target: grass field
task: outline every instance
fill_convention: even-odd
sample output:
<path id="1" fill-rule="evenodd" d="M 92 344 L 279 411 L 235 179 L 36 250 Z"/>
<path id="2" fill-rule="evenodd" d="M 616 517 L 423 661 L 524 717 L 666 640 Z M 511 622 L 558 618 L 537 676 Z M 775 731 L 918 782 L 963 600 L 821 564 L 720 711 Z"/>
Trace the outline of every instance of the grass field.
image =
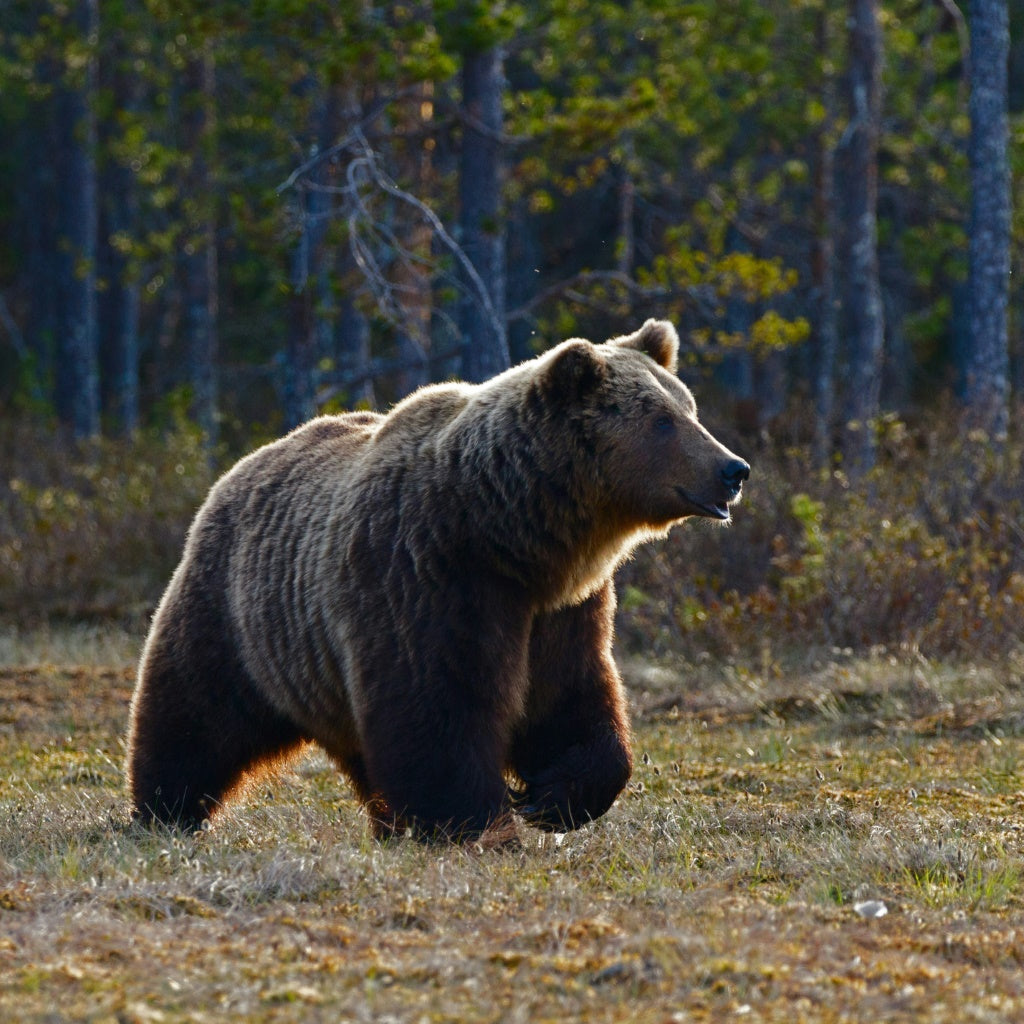
<path id="1" fill-rule="evenodd" d="M 1003 1021 L 1024 1020 L 1024 653 L 987 665 L 939 665 L 908 652 L 856 659 L 840 651 L 782 666 L 766 652 L 756 666 L 624 664 L 634 704 L 636 770 L 631 788 L 601 822 L 560 838 L 522 828 L 519 847 L 495 851 L 372 842 L 346 784 L 314 749 L 278 777 L 260 782 L 211 830 L 195 835 L 126 827 L 121 760 L 137 637 L 83 630 L 27 636 L 0 632 L 0 1021 L 726 1021 Z"/>

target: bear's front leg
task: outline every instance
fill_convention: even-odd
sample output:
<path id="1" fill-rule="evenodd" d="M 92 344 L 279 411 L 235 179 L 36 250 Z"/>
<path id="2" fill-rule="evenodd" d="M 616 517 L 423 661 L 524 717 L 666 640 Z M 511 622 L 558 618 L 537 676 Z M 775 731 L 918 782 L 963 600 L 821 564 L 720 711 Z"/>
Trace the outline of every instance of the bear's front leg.
<path id="1" fill-rule="evenodd" d="M 493 715 L 474 713 L 459 704 L 446 701 L 431 709 L 417 708 L 414 715 L 408 708 L 388 716 L 389 722 L 371 716 L 366 723 L 367 768 L 376 797 L 367 804 L 377 838 L 410 830 L 415 838 L 422 841 L 449 840 L 459 842 L 475 840 L 507 814 L 510 808 L 502 768 L 502 742 L 494 732 Z"/>
<path id="2" fill-rule="evenodd" d="M 360 655 L 354 661 L 360 671 L 353 683 L 353 698 L 365 766 L 366 787 L 388 811 L 389 820 L 376 825 L 378 835 L 410 829 L 417 839 L 473 840 L 510 819 L 510 805 L 504 771 L 512 724 L 522 713 L 527 674 L 527 614 L 513 615 L 506 606 L 501 614 L 486 614 L 487 602 L 471 600 L 461 587 L 445 594 L 423 593 L 421 602 L 447 600 L 446 608 L 424 607 L 408 618 L 426 625 L 412 637 L 408 622 L 397 645 L 387 628 L 363 638 Z M 500 603 L 492 596 L 489 613 Z"/>
<path id="3" fill-rule="evenodd" d="M 508 764 L 523 781 L 524 789 L 514 794 L 517 809 L 530 824 L 549 830 L 570 830 L 604 814 L 627 783 L 633 766 L 624 690 L 611 654 L 612 626 L 615 604 L 611 581 L 582 604 L 536 617 L 531 633 L 529 653 L 530 688 L 526 716 L 514 734 Z"/>

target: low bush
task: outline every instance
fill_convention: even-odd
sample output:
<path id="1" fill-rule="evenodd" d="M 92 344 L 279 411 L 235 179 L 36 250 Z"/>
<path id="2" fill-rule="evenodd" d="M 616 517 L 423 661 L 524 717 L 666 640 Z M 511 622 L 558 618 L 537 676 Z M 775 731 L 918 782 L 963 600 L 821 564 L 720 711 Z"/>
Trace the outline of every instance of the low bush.
<path id="1" fill-rule="evenodd" d="M 959 440 L 950 417 L 937 417 L 942 422 L 912 431 L 894 419 L 879 425 L 879 464 L 865 479 L 853 484 L 839 465 L 815 472 L 804 449 L 763 442 L 750 456 L 754 472 L 728 530 L 697 520 L 673 531 L 668 540 L 645 546 L 619 574 L 621 648 L 650 655 L 764 660 L 766 651 L 833 648 L 908 647 L 939 655 L 998 656 L 1020 645 L 1024 631 L 1024 443 L 1012 442 L 996 453 L 980 439 Z M 0 423 L 0 617 L 20 622 L 52 618 L 141 618 L 149 615 L 178 559 L 189 522 L 217 472 L 197 432 L 183 423 L 171 432 L 147 434 L 130 443 L 103 441 L 84 448 L 69 447 L 38 422 Z"/>
<path id="2" fill-rule="evenodd" d="M 727 531 L 699 524 L 674 530 L 667 541 L 645 548 L 620 573 L 620 636 L 628 647 L 665 654 L 763 659 L 764 649 L 906 647 L 937 655 L 999 656 L 1024 641 L 1024 445 L 1014 441 L 997 451 L 982 438 L 958 439 L 950 416 L 939 425 L 913 432 L 894 419 L 880 424 L 878 465 L 863 479 L 854 484 L 839 466 L 813 473 L 804 450 L 774 451 L 769 445 L 752 457 L 752 479 Z"/>
<path id="3" fill-rule="evenodd" d="M 98 441 L 80 447 L 61 440 L 45 423 L 0 421 L 0 615 L 23 623 L 50 618 L 132 618 L 149 613 L 179 557 L 187 526 L 215 476 L 211 458 L 197 431 L 183 424 L 168 432 L 146 434 L 132 441 Z"/>

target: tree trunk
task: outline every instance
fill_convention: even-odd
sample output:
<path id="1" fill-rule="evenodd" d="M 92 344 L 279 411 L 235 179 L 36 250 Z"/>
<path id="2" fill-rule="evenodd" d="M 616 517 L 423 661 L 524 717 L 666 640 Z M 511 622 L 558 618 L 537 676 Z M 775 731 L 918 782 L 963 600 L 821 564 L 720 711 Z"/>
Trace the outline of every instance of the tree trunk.
<path id="1" fill-rule="evenodd" d="M 816 343 L 813 392 L 815 411 L 813 439 L 813 458 L 817 466 L 823 466 L 832 454 L 832 434 L 834 411 L 835 366 L 838 344 L 835 275 L 835 166 L 832 133 L 833 129 L 833 91 L 828 71 L 824 69 L 829 53 L 828 10 L 824 5 L 818 15 L 817 28 L 817 48 L 822 67 L 822 100 L 825 111 L 825 118 L 817 133 L 816 142 L 817 156 L 814 187 L 814 215 L 816 238 L 813 256 L 813 278 L 817 301 Z"/>
<path id="2" fill-rule="evenodd" d="M 399 244 L 392 255 L 389 281 L 399 369 L 395 377 L 396 397 L 403 397 L 429 382 L 433 301 L 430 265 L 435 232 L 433 226 L 425 219 L 415 215 L 409 216 L 409 209 L 392 198 L 385 205 L 387 227 Z M 414 194 L 429 195 L 434 177 L 433 152 L 426 145 L 434 110 L 434 90 L 432 82 L 423 82 L 409 90 L 407 97 L 396 108 L 393 136 L 390 142 L 401 180 L 408 183 Z"/>
<path id="3" fill-rule="evenodd" d="M 300 238 L 296 241 L 292 256 L 292 275 L 284 377 L 284 428 L 289 431 L 312 417 L 315 408 L 313 375 L 316 361 L 315 340 L 310 299 L 311 289 L 308 285 L 308 251 L 309 241 L 306 221 L 301 212 Z M 298 191 L 296 206 L 304 207 L 305 189 Z"/>
<path id="4" fill-rule="evenodd" d="M 338 163 L 335 157 L 329 155 L 317 165 L 313 175 L 315 186 L 310 197 L 310 213 L 313 223 L 311 230 L 313 243 L 315 280 L 311 282 L 315 295 L 312 312 L 315 356 L 318 366 L 332 366 L 336 358 L 337 325 L 340 314 L 335 275 L 338 256 L 336 247 L 329 244 L 328 229 L 335 215 Z M 326 155 L 341 136 L 348 111 L 346 90 L 337 84 L 326 84 L 315 114 L 318 150 Z M 323 375 L 318 369 L 314 374 L 314 397 L 323 380 Z"/>
<path id="5" fill-rule="evenodd" d="M 187 374 L 192 393 L 191 415 L 212 446 L 218 438 L 216 377 L 218 289 L 215 195 L 212 180 L 212 165 L 214 153 L 215 67 L 212 47 L 207 40 L 186 64 L 182 119 L 187 167 L 184 177 L 184 197 L 185 231 L 182 265 Z"/>
<path id="6" fill-rule="evenodd" d="M 56 135 L 56 117 L 49 116 L 41 104 L 32 105 L 30 124 L 21 127 L 21 144 L 14 147 L 25 154 L 35 173 L 19 175 L 16 181 L 18 216 L 25 226 L 24 259 L 24 280 L 29 303 L 24 333 L 32 364 L 31 368 L 37 389 L 53 377 L 53 343 L 56 335 L 57 301 L 55 284 L 59 279 L 57 268 L 56 222 L 57 166 L 50 156 L 61 148 Z M 50 62 L 41 62 L 38 73 L 42 82 L 52 84 L 57 73 Z"/>
<path id="7" fill-rule="evenodd" d="M 132 237 L 138 226 L 138 201 L 135 176 L 127 165 L 112 154 L 116 128 L 107 133 L 107 162 L 101 174 L 102 185 L 100 263 L 103 279 L 99 311 L 100 388 L 102 409 L 114 434 L 127 438 L 137 430 L 139 418 L 139 322 L 141 302 L 140 285 L 122 241 Z M 116 64 L 110 84 L 116 109 L 132 114 L 138 111 L 141 98 L 139 78 L 132 70 L 126 71 L 123 65 L 128 58 L 122 52 L 114 54 Z"/>
<path id="8" fill-rule="evenodd" d="M 140 360 L 139 327 L 141 296 L 139 282 L 131 277 L 127 258 L 109 246 L 105 269 L 106 288 L 102 303 L 100 349 L 102 406 L 114 435 L 128 438 L 139 428 L 139 372 Z M 107 232 L 111 233 L 133 227 L 137 205 L 132 195 L 130 181 L 123 181 L 121 190 L 110 195 L 112 209 L 108 212 Z"/>
<path id="9" fill-rule="evenodd" d="M 543 260 L 535 215 L 531 213 L 528 200 L 521 198 L 514 202 L 507 220 L 507 302 L 510 310 L 518 310 L 526 307 L 537 291 L 538 269 Z M 528 315 L 521 314 L 508 323 L 508 340 L 511 362 L 517 363 L 536 355 L 533 343 L 536 333 L 535 321 Z"/>
<path id="10" fill-rule="evenodd" d="M 424 268 L 430 253 L 434 230 L 424 221 L 415 221 L 403 231 L 402 250 L 398 255 L 391 277 L 393 286 L 401 308 L 401 320 L 398 326 L 396 338 L 400 368 L 396 376 L 397 396 L 402 398 L 430 381 L 430 331 L 433 303 L 430 277 Z"/>
<path id="11" fill-rule="evenodd" d="M 463 110 L 462 143 L 459 166 L 460 243 L 478 275 L 478 281 L 463 279 L 464 291 L 460 301 L 459 327 L 463 345 L 463 376 L 470 381 L 486 380 L 510 366 L 505 317 L 505 241 L 504 216 L 501 204 L 502 170 L 501 132 L 503 128 L 502 101 L 504 86 L 503 55 L 500 45 L 482 51 L 464 53 L 462 70 Z"/>
<path id="12" fill-rule="evenodd" d="M 291 255 L 291 286 L 284 372 L 284 427 L 290 430 L 311 418 L 315 410 L 315 391 L 314 376 L 317 359 L 317 339 L 315 327 L 313 302 L 318 276 L 316 268 L 320 254 L 311 206 L 311 183 L 304 179 L 294 192 L 294 218 L 298 232 Z"/>
<path id="13" fill-rule="evenodd" d="M 881 101 L 881 41 L 877 0 L 849 0 L 848 75 L 850 124 L 847 129 L 848 192 L 847 197 L 847 314 L 850 332 L 844 455 L 848 471 L 856 478 L 874 465 L 875 450 L 873 424 L 878 415 L 884 330 L 877 253 L 877 155 Z"/>
<path id="14" fill-rule="evenodd" d="M 618 193 L 619 201 L 616 270 L 625 277 L 632 277 L 636 255 L 636 184 L 633 173 L 635 158 L 635 142 L 631 132 L 622 139 L 622 146 L 624 151 Z"/>
<path id="15" fill-rule="evenodd" d="M 968 8 L 971 39 L 971 84 L 969 106 L 971 126 L 969 149 L 972 190 L 969 247 L 969 335 L 971 347 L 967 364 L 967 425 L 997 442 L 1005 440 L 1009 419 L 1009 374 L 1007 317 L 1010 223 L 1010 180 L 1008 160 L 1007 66 L 1009 43 L 1007 0 L 971 0 Z"/>
<path id="16" fill-rule="evenodd" d="M 325 241 L 331 210 L 330 178 L 331 168 L 329 161 L 319 157 L 331 144 L 338 133 L 338 95 L 336 89 L 320 87 L 312 76 L 307 76 L 301 93 L 313 96 L 308 160 L 315 162 L 298 181 L 294 193 L 294 218 L 298 233 L 292 253 L 290 313 L 285 371 L 285 427 L 291 429 L 311 418 L 316 413 L 317 369 L 320 360 L 332 354 L 334 301 L 326 271 L 327 257 Z"/>
<path id="17" fill-rule="evenodd" d="M 96 244 L 98 228 L 97 205 L 96 126 L 94 104 L 96 89 L 95 48 L 99 25 L 98 0 L 76 0 L 71 13 L 75 38 L 89 41 L 89 57 L 77 72 L 66 68 L 55 97 L 60 156 L 57 162 L 57 253 L 56 383 L 55 404 L 58 417 L 77 440 L 98 435 L 100 427 L 97 309 L 96 304 Z"/>
<path id="18" fill-rule="evenodd" d="M 349 407 L 376 408 L 376 403 L 373 378 L 366 375 L 371 356 L 371 334 L 369 320 L 357 303 L 360 287 L 357 283 L 362 277 L 355 266 L 350 246 L 346 243 L 335 254 L 333 276 L 341 288 L 334 298 L 335 317 L 332 323 L 329 353 L 335 363 L 337 377 Z M 337 88 L 331 109 L 337 113 L 340 122 L 333 124 L 328 120 L 325 124 L 334 137 L 340 137 L 362 120 L 363 112 L 357 89 L 350 84 Z"/>
<path id="19" fill-rule="evenodd" d="M 750 351 L 744 348 L 734 348 L 724 353 L 717 371 L 716 376 L 729 398 L 733 409 L 733 420 L 744 433 L 756 435 L 762 426 L 755 379 L 755 360 Z M 755 318 L 755 309 L 743 294 L 732 294 L 725 301 L 724 331 L 732 335 L 747 335 Z M 727 253 L 750 253 L 750 243 L 732 222 L 725 232 L 724 246 Z"/>
<path id="20" fill-rule="evenodd" d="M 337 328 L 337 350 L 338 376 L 348 404 L 353 407 L 375 408 L 376 402 L 372 379 L 364 374 L 370 362 L 370 328 L 368 320 L 358 307 L 352 296 L 344 295 L 341 299 Z"/>

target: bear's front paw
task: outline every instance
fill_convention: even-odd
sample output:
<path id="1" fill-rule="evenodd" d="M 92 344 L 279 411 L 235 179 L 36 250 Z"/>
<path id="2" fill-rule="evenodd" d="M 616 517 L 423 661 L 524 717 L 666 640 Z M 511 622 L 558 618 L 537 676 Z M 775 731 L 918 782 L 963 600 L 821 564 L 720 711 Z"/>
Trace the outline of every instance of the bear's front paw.
<path id="1" fill-rule="evenodd" d="M 558 759 L 539 770 L 520 771 L 523 784 L 522 789 L 509 793 L 514 809 L 530 824 L 547 831 L 566 831 L 578 828 L 602 816 L 611 806 L 628 781 L 632 762 L 628 750 L 611 730 L 599 735 L 593 743 L 571 745 Z"/>
<path id="2" fill-rule="evenodd" d="M 526 782 L 525 789 L 510 792 L 512 804 L 517 813 L 529 824 L 546 831 L 563 832 L 578 828 L 588 820 L 590 816 L 582 817 L 573 814 L 573 806 L 580 807 L 578 788 L 572 780 L 538 779 Z"/>

